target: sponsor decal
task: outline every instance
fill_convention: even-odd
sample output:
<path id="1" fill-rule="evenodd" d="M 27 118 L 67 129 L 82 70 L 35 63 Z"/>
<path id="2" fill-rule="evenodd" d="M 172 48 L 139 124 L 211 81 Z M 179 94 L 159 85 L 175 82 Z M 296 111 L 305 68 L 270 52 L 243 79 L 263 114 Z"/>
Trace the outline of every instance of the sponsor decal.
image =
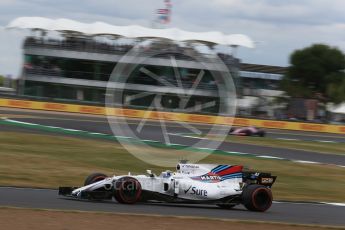
<path id="1" fill-rule="evenodd" d="M 199 177 L 201 178 L 199 179 L 204 180 L 213 180 L 211 181 L 217 180 L 217 181 L 221 180 L 221 177 L 217 175 L 204 175 Z"/>
<path id="2" fill-rule="evenodd" d="M 148 117 L 152 119 L 160 119 L 161 117 L 162 112 L 161 114 L 161 112 L 151 111 L 147 111 L 144 113 L 149 113 L 149 116 Z M 146 116 L 147 116 L 147 114 L 143 115 Z"/>
<path id="3" fill-rule="evenodd" d="M 117 111 L 119 114 L 120 115 L 131 117 L 138 117 L 140 115 L 140 111 L 127 109 L 120 109 Z"/>
<path id="4" fill-rule="evenodd" d="M 281 129 L 286 127 L 286 122 L 269 121 L 268 121 L 263 121 L 263 126 L 266 127 L 273 128 L 277 128 Z"/>
<path id="5" fill-rule="evenodd" d="M 207 173 L 209 174 L 205 174 L 200 176 L 192 177 L 192 179 L 197 180 L 199 180 L 203 182 L 214 183 L 220 182 L 222 179 L 219 175 L 212 173 Z"/>
<path id="6" fill-rule="evenodd" d="M 184 168 L 189 168 L 196 169 L 200 167 L 198 165 L 188 164 L 184 164 L 186 165 L 181 165 L 183 169 Z"/>
<path id="7" fill-rule="evenodd" d="M 17 107 L 30 108 L 32 104 L 32 102 L 28 101 L 11 100 L 10 100 L 8 100 L 8 105 L 11 106 Z"/>
<path id="8" fill-rule="evenodd" d="M 235 119 L 232 117 L 221 117 L 223 118 L 217 120 L 216 119 L 217 123 L 224 124 L 229 124 L 233 123 Z"/>
<path id="9" fill-rule="evenodd" d="M 191 195 L 194 195 L 207 197 L 207 190 L 201 189 L 197 189 L 196 187 L 192 187 Z"/>
<path id="10" fill-rule="evenodd" d="M 200 176 L 191 177 L 191 179 L 209 183 L 215 183 L 229 179 L 242 178 L 242 172 L 243 166 L 235 165 L 237 166 L 223 165 L 218 165 L 217 167 L 213 168 L 210 172 Z"/>
<path id="11" fill-rule="evenodd" d="M 104 108 L 98 107 L 82 106 L 79 107 L 79 112 L 83 113 L 98 114 L 104 114 Z"/>
<path id="12" fill-rule="evenodd" d="M 300 128 L 303 130 L 314 131 L 323 131 L 324 129 L 323 125 L 313 124 L 300 124 Z"/>
<path id="13" fill-rule="evenodd" d="M 343 127 L 339 127 L 339 131 L 343 133 L 345 133 L 345 126 L 341 126 Z"/>
<path id="14" fill-rule="evenodd" d="M 184 190 L 184 193 L 187 194 L 187 193 L 191 188 L 192 187 L 191 185 L 188 189 Z"/>
<path id="15" fill-rule="evenodd" d="M 247 119 L 235 118 L 234 123 L 234 125 L 243 126 L 248 126 L 250 125 L 250 121 Z"/>
<path id="16" fill-rule="evenodd" d="M 160 113 L 160 117 L 166 120 L 178 120 L 175 115 L 176 114 L 170 113 L 162 112 L 164 113 Z"/>
<path id="17" fill-rule="evenodd" d="M 210 116 L 198 115 L 189 115 L 188 117 L 188 121 L 194 122 L 205 123 L 211 123 L 213 122 L 214 118 Z"/>
<path id="18" fill-rule="evenodd" d="M 193 195 L 207 197 L 207 190 L 201 189 L 199 189 L 193 186 L 190 186 L 188 189 L 184 190 L 185 195 L 186 194 L 190 191 L 190 193 L 188 194 Z"/>
<path id="19" fill-rule="evenodd" d="M 191 172 L 190 170 L 194 171 L 192 170 L 194 169 L 198 169 L 199 167 L 198 165 L 188 164 L 184 165 L 183 163 L 181 166 L 180 164 L 181 169 L 181 173 L 186 174 L 191 174 Z"/>
<path id="20" fill-rule="evenodd" d="M 273 183 L 273 178 L 261 178 L 261 183 L 264 184 L 269 184 Z"/>
<path id="21" fill-rule="evenodd" d="M 52 110 L 66 110 L 67 106 L 68 105 L 63 104 L 51 103 L 45 103 L 44 106 L 45 109 Z"/>

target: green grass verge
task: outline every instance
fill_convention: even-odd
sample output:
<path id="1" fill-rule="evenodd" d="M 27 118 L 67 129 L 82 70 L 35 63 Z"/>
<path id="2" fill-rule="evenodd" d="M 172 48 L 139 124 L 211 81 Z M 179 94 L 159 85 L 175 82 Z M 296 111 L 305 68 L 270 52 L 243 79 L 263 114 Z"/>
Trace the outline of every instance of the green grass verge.
<path id="1" fill-rule="evenodd" d="M 135 158 L 125 150 L 116 142 L 47 135 L 20 133 L 0 132 L 0 185 L 40 187 L 56 188 L 63 185 L 70 186 L 81 185 L 85 177 L 90 173 L 96 171 L 104 172 L 110 175 L 115 174 L 127 174 L 129 170 L 134 173 L 144 173 L 146 168 L 158 173 L 165 168 L 150 165 Z M 323 201 L 344 202 L 345 180 L 345 169 L 326 165 L 315 165 L 295 163 L 287 161 L 272 160 L 241 156 L 231 156 L 212 154 L 201 162 L 207 163 L 224 164 L 241 164 L 259 171 L 268 171 L 279 177 L 273 188 L 275 199 L 315 201 Z M 158 152 L 175 151 L 165 149 L 163 150 L 157 149 Z"/>

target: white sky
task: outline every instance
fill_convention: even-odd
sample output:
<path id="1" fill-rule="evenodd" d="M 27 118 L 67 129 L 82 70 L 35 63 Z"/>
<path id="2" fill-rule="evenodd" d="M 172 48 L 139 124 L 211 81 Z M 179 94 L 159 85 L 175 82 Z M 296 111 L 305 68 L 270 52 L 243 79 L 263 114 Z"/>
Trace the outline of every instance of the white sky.
<path id="1" fill-rule="evenodd" d="M 256 49 L 239 48 L 237 55 L 244 62 L 260 64 L 288 66 L 289 56 L 295 49 L 299 49 L 315 43 L 323 43 L 340 48 L 344 53 L 345 49 L 345 0 L 339 0 L 212 0 L 171 0 L 173 5 L 172 22 L 170 26 L 192 31 L 221 31 L 227 34 L 240 33 L 250 36 L 257 44 Z M 22 60 L 21 49 L 23 37 L 29 32 L 14 30 L 5 30 L 4 27 L 13 19 L 24 16 L 38 16 L 52 18 L 67 18 L 87 23 L 102 21 L 116 25 L 128 25 L 137 24 L 150 27 L 151 20 L 154 18 L 153 11 L 164 6 L 163 0 L 81 0 L 77 1 L 63 0 L 0 0 L 0 74 L 18 76 Z"/>

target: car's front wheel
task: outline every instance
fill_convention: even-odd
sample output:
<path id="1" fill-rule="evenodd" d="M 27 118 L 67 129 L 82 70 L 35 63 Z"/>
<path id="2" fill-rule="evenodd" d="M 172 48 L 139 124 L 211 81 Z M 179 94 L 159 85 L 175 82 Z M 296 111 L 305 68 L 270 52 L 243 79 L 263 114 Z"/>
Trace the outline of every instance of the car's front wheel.
<path id="1" fill-rule="evenodd" d="M 102 173 L 93 173 L 91 174 L 86 178 L 84 182 L 84 186 L 97 182 L 103 180 L 108 177 L 108 176 Z"/>
<path id="2" fill-rule="evenodd" d="M 120 203 L 127 204 L 133 204 L 137 202 L 141 199 L 142 190 L 140 182 L 136 179 L 132 177 L 122 177 L 115 182 L 115 187 L 114 196 L 116 200 Z"/>

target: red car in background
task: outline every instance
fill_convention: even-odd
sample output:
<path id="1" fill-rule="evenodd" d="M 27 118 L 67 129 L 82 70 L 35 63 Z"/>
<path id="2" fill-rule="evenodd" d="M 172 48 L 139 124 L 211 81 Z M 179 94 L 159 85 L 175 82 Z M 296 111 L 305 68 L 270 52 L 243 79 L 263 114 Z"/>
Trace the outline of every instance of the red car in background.
<path id="1" fill-rule="evenodd" d="M 257 128 L 252 126 L 253 127 L 232 127 L 229 132 L 229 135 L 248 136 L 255 136 L 264 137 L 266 134 L 265 130 Z"/>

